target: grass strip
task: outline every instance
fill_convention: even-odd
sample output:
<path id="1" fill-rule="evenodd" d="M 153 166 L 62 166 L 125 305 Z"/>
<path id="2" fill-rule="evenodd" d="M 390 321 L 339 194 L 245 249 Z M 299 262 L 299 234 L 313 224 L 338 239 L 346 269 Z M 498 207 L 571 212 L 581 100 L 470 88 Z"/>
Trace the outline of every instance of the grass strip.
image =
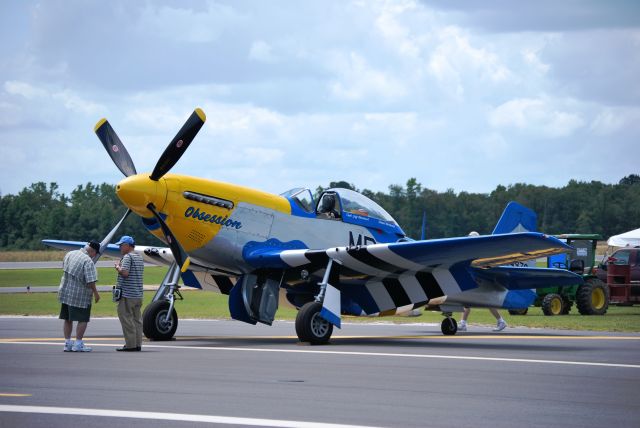
<path id="1" fill-rule="evenodd" d="M 62 273 L 62 269 L 4 269 L 0 270 L 0 287 L 37 286 L 59 286 Z M 167 271 L 167 267 L 153 266 L 146 266 L 144 270 L 144 275 L 143 284 L 150 285 L 160 284 Z M 111 267 L 98 267 L 98 285 L 115 285 L 117 276 L 115 269 Z"/>
<path id="2" fill-rule="evenodd" d="M 560 316 L 544 316 L 540 308 L 531 307 L 526 316 L 512 316 L 506 311 L 500 311 L 510 326 L 520 326 L 538 328 L 625 332 L 640 332 L 640 307 L 615 307 L 610 307 L 605 316 L 581 316 L 574 307 L 571 314 Z M 180 318 L 229 319 L 227 296 L 209 291 L 184 291 L 185 300 L 177 302 L 176 309 Z M 0 295 L 0 315 L 47 315 L 58 316 L 59 310 L 56 293 L 9 293 Z M 354 317 L 344 317 L 345 321 L 369 322 L 440 323 L 443 318 L 439 312 L 423 311 L 420 317 L 386 317 L 382 318 Z M 485 328 L 489 331 L 495 320 L 486 309 L 473 309 L 469 318 L 470 331 L 481 331 Z M 93 306 L 92 317 L 117 317 L 116 306 L 110 299 L 110 293 L 102 293 L 102 300 Z M 287 305 L 281 305 L 276 316 L 277 320 L 294 320 L 297 311 Z M 148 304 L 153 296 L 154 292 L 145 292 L 144 305 Z M 453 314 L 456 320 L 460 320 L 460 314 Z"/>

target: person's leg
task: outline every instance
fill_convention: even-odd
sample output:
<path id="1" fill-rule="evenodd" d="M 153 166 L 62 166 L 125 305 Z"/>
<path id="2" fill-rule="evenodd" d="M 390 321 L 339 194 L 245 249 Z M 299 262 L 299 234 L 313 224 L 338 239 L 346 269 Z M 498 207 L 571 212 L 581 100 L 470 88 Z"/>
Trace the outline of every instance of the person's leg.
<path id="1" fill-rule="evenodd" d="M 67 341 L 71 339 L 71 337 L 73 326 L 73 322 L 69 320 L 62 320 L 64 321 L 63 326 L 63 330 L 64 336 Z"/>
<path id="2" fill-rule="evenodd" d="M 76 326 L 76 340 L 78 341 L 82 341 L 87 328 L 88 322 L 78 322 Z"/>
<path id="3" fill-rule="evenodd" d="M 86 308 L 74 307 L 70 307 L 70 317 L 72 321 L 77 321 L 76 328 L 76 339 L 72 351 L 79 352 L 90 352 L 93 350 L 91 348 L 84 345 L 83 338 L 85 334 L 90 318 L 91 305 Z"/>
<path id="4" fill-rule="evenodd" d="M 461 331 L 466 331 L 467 329 L 467 320 L 470 312 L 470 308 L 466 307 L 464 307 L 461 320 L 458 324 L 458 330 Z"/>
<path id="5" fill-rule="evenodd" d="M 118 303 L 118 315 L 121 325 L 125 342 L 125 348 L 136 348 L 135 330 L 135 326 L 133 321 L 133 317 L 132 308 L 130 303 L 130 299 L 123 297 Z"/>
<path id="6" fill-rule="evenodd" d="M 505 320 L 501 317 L 498 311 L 494 308 L 490 308 L 490 311 L 497 321 L 496 327 L 492 330 L 495 331 L 501 331 L 505 329 L 507 325 Z"/>
<path id="7" fill-rule="evenodd" d="M 142 299 L 133 299 L 132 305 L 133 303 L 132 310 L 133 320 L 135 328 L 135 344 L 136 348 L 140 349 L 142 344 L 142 338 L 143 328 L 142 317 L 141 313 Z"/>

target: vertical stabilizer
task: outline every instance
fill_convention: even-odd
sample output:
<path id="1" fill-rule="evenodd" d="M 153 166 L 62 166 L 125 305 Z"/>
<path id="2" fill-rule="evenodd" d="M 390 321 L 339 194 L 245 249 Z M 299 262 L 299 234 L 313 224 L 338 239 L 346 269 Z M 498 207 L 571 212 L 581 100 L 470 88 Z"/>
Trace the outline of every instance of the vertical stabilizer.
<path id="1" fill-rule="evenodd" d="M 534 211 L 513 201 L 508 203 L 493 231 L 492 234 L 500 234 L 522 232 L 537 232 L 537 216 Z"/>

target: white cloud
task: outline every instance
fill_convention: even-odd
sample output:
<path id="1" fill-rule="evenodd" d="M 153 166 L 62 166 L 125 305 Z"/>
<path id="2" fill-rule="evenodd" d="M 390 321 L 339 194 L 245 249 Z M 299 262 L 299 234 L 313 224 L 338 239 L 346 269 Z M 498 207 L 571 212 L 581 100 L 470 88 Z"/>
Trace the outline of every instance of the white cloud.
<path id="1" fill-rule="evenodd" d="M 226 29 L 231 29 L 243 18 L 231 7 L 210 1 L 206 3 L 206 9 L 198 11 L 180 7 L 162 6 L 155 8 L 155 3 L 147 3 L 141 14 L 137 24 L 140 32 L 146 34 L 150 33 L 171 40 L 179 40 L 198 43 L 210 42 L 218 39 Z"/>
<path id="2" fill-rule="evenodd" d="M 354 101 L 360 101 L 369 97 L 379 97 L 384 100 L 389 99 L 394 99 L 405 96 L 408 90 L 401 82 L 385 72 L 377 70 L 368 64 L 365 58 L 356 52 L 351 51 L 346 55 L 337 52 L 333 57 L 333 62 L 328 66 L 336 73 L 336 78 L 328 84 L 332 95 L 339 99 Z"/>
<path id="3" fill-rule="evenodd" d="M 498 56 L 490 50 L 490 46 L 486 48 L 480 48 L 474 47 L 468 35 L 458 27 L 452 26 L 447 26 L 438 33 L 438 43 L 431 55 L 428 64 L 428 71 L 441 82 L 455 89 L 456 95 L 462 95 L 466 81 L 477 79 L 495 84 L 501 83 L 511 78 L 511 72 L 508 67 L 503 64 Z"/>
<path id="4" fill-rule="evenodd" d="M 12 95 L 18 95 L 30 100 L 36 98 L 47 97 L 47 92 L 28 83 L 19 81 L 6 81 L 4 87 L 6 92 Z"/>
<path id="5" fill-rule="evenodd" d="M 636 107 L 605 107 L 598 113 L 591 123 L 590 128 L 592 131 L 598 135 L 606 136 L 614 134 L 627 129 L 635 129 L 636 133 L 640 131 L 640 108 Z"/>
<path id="6" fill-rule="evenodd" d="M 488 121 L 492 127 L 500 129 L 516 129 L 520 131 L 553 138 L 569 136 L 585 125 L 585 121 L 580 114 L 559 110 L 551 100 L 540 98 L 535 99 L 521 98 L 505 102 L 488 113 Z"/>
<path id="7" fill-rule="evenodd" d="M 273 54 L 271 46 L 266 42 L 261 40 L 257 40 L 252 43 L 249 53 L 249 59 L 260 62 L 271 63 L 275 62 L 277 59 Z"/>

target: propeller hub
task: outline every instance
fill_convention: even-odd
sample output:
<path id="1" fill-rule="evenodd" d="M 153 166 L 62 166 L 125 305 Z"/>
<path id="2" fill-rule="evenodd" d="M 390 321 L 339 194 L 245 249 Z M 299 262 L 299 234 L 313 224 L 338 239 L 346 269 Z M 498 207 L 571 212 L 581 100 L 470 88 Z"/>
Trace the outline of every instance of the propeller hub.
<path id="1" fill-rule="evenodd" d="M 116 194 L 127 207 L 142 217 L 150 217 L 150 213 L 147 206 L 150 202 L 160 211 L 165 204 L 167 193 L 166 181 L 163 178 L 156 181 L 150 179 L 148 174 L 139 174 L 130 176 L 120 181 L 116 187 Z"/>

